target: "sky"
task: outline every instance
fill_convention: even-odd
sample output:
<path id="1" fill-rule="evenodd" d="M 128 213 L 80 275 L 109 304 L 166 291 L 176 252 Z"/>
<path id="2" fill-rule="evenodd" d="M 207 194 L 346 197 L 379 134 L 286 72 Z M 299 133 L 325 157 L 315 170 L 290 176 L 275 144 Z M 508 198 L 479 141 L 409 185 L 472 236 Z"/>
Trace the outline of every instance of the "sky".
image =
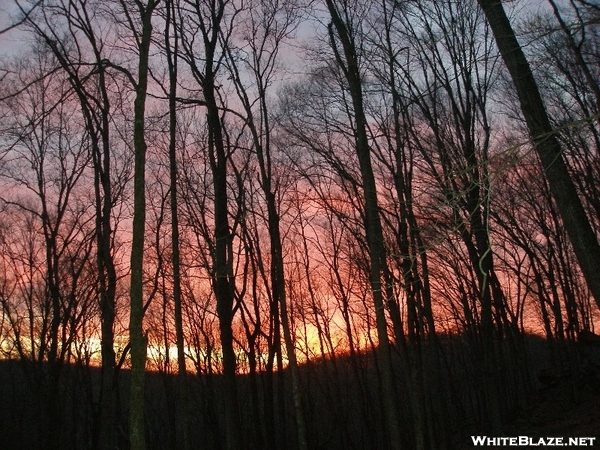
<path id="1" fill-rule="evenodd" d="M 0 57 L 4 57 L 8 55 L 16 55 L 21 47 L 25 38 L 26 40 L 26 33 L 17 29 L 8 29 L 22 17 L 17 6 L 16 0 L 0 0 Z"/>

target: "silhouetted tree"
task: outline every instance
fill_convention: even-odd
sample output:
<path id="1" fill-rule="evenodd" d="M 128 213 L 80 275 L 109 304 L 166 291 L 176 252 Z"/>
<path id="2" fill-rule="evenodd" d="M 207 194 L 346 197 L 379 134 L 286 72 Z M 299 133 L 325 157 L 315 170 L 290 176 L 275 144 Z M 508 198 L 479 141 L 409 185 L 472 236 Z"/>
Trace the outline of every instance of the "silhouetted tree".
<path id="1" fill-rule="evenodd" d="M 600 245 L 587 216 L 563 158 L 560 144 L 551 125 L 543 100 L 532 72 L 501 3 L 494 0 L 478 0 L 492 29 L 500 52 L 509 71 L 520 101 L 522 112 L 549 184 L 553 196 L 570 239 L 589 288 L 600 309 Z"/>

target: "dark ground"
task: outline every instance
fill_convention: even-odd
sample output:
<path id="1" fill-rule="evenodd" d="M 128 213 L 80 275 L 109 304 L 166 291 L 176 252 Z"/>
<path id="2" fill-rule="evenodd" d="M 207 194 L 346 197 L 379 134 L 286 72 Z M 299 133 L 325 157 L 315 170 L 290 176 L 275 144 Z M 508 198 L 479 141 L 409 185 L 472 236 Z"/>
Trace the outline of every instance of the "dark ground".
<path id="1" fill-rule="evenodd" d="M 528 352 L 530 356 L 530 377 L 534 379 L 535 387 L 530 393 L 519 398 L 520 407 L 511 414 L 501 436 L 511 437 L 526 436 L 536 439 L 542 437 L 598 437 L 592 448 L 600 449 L 600 344 L 585 348 L 578 344 L 564 354 L 571 355 L 559 366 L 567 368 L 567 373 L 550 369 L 547 345 L 541 338 L 529 337 Z M 376 406 L 368 409 L 371 428 L 355 426 L 362 416 L 355 412 L 355 406 L 362 397 L 352 394 L 358 392 L 348 369 L 349 362 L 341 357 L 337 359 L 338 377 L 332 377 L 330 364 L 319 362 L 303 367 L 303 375 L 312 395 L 310 405 L 311 423 L 314 428 L 310 449 L 380 449 L 379 435 L 365 437 L 366 430 L 381 430 L 372 423 L 380 424 Z M 20 361 L 0 361 L 0 450 L 35 450 L 37 422 L 43 415 Z M 99 371 L 69 366 L 65 370 L 68 395 L 65 420 L 65 436 L 73 437 L 71 449 L 85 448 L 92 418 L 85 381 L 92 387 L 98 384 Z M 163 375 L 149 372 L 147 377 L 149 429 L 155 432 L 150 440 L 153 449 L 160 450 L 168 447 L 169 425 L 165 419 L 165 381 Z M 219 377 L 211 377 L 212 385 L 206 377 L 194 377 L 194 396 L 196 432 L 203 440 L 197 448 L 213 448 L 220 435 L 211 426 L 215 412 L 206 405 L 206 393 L 219 392 Z M 474 447 L 470 434 L 478 434 L 475 423 L 467 427 L 461 416 L 452 417 L 454 433 L 451 439 L 452 450 L 462 450 L 480 448 L 520 448 L 515 446 L 493 447 Z M 369 365 L 370 354 L 360 355 L 362 381 L 369 390 L 362 395 L 376 397 L 375 376 Z M 122 371 L 121 379 L 124 408 L 127 399 L 128 371 Z M 240 376 L 240 387 L 247 406 L 248 392 L 248 379 Z M 464 389 L 458 393 L 468 400 L 468 393 L 472 391 L 472 384 L 464 382 Z M 409 432 L 411 422 L 405 422 L 402 430 Z M 462 341 L 454 337 L 454 347 L 459 347 Z M 347 420 L 354 426 L 344 427 Z M 288 397 L 285 404 L 289 407 L 291 401 Z M 397 373 L 404 373 L 400 366 Z M 331 385 L 333 379 L 339 384 Z M 347 440 L 342 442 L 339 436 Z"/>
<path id="2" fill-rule="evenodd" d="M 568 437 L 600 437 L 600 391 L 597 386 L 592 387 L 587 383 L 573 383 L 568 378 L 550 386 L 541 388 L 530 394 L 530 406 L 525 407 L 518 417 L 510 426 L 508 435 L 525 435 L 535 437 L 541 436 Z M 594 447 L 600 448 L 600 442 L 595 442 Z"/>
<path id="3" fill-rule="evenodd" d="M 541 437 L 595 437 L 596 439 L 591 447 L 570 447 L 574 448 L 600 448 L 600 384 L 595 376 L 583 375 L 574 380 L 568 377 L 554 379 L 547 384 L 542 384 L 533 392 L 529 394 L 522 409 L 517 414 L 516 419 L 509 424 L 503 436 L 509 437 L 526 436 L 534 438 L 534 442 Z M 489 449 L 518 448 L 513 446 L 494 447 L 490 446 L 482 447 L 476 447 L 471 443 L 464 443 L 464 449 L 485 448 Z M 530 448 L 542 448 L 540 447 L 526 447 Z"/>

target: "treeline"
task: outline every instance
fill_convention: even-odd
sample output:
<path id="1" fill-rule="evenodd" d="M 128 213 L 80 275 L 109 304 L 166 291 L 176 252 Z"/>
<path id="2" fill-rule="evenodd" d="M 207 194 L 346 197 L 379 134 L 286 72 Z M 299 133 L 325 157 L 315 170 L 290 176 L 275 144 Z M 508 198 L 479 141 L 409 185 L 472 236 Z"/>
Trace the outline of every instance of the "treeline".
<path id="1" fill-rule="evenodd" d="M 576 378 L 582 360 L 571 344 L 594 329 L 600 303 L 600 247 L 597 240 L 600 211 L 600 8 L 590 0 L 547 1 L 534 11 L 526 1 L 509 4 L 487 1 L 119 0 L 56 0 L 15 5 L 15 27 L 1 31 L 0 40 L 11 45 L 0 68 L 0 304 L 1 357 L 21 362 L 6 372 L 24 380 L 12 401 L 17 411 L 33 411 L 30 448 L 299 448 L 452 448 L 457 434 L 480 430 L 498 435 L 534 385 L 526 334 L 533 331 L 546 337 L 549 365 Z M 36 406 L 20 409 L 19 397 Z"/>

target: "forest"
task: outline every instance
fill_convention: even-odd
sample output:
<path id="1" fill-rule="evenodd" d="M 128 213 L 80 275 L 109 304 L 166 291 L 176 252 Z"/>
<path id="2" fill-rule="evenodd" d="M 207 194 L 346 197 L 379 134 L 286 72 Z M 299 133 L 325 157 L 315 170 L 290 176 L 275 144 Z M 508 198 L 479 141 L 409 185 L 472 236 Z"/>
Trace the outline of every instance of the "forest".
<path id="1" fill-rule="evenodd" d="M 474 435 L 500 436 L 546 381 L 567 383 L 571 405 L 600 391 L 600 249 L 600 4 L 593 0 L 29 0 L 0 2 L 0 288 L 0 449 L 159 450 L 460 449 Z"/>

